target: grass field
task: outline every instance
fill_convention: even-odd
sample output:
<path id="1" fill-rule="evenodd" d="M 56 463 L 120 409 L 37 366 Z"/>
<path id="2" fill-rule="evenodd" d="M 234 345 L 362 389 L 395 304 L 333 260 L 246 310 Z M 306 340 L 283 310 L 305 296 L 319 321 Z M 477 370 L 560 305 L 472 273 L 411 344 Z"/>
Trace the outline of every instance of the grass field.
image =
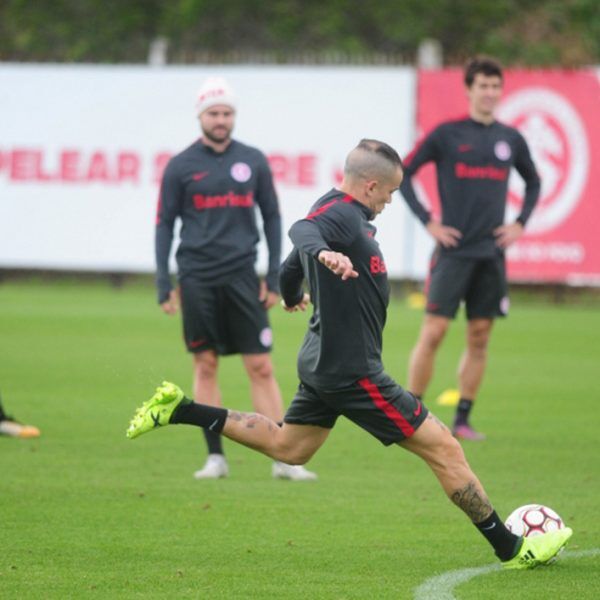
<path id="1" fill-rule="evenodd" d="M 271 480 L 269 459 L 226 441 L 232 474 L 228 480 L 196 482 L 191 475 L 205 460 L 201 433 L 195 427 L 168 427 L 131 442 L 123 435 L 132 412 L 164 377 L 190 388 L 190 360 L 182 348 L 179 319 L 161 315 L 150 286 L 135 283 L 116 290 L 103 283 L 27 282 L 0 284 L 0 386 L 8 412 L 43 429 L 40 440 L 0 439 L 0 598 L 254 598 L 409 599 L 428 578 L 450 571 L 490 565 L 495 558 L 482 537 L 444 496 L 429 470 L 416 458 L 396 448 L 386 448 L 350 423 L 341 421 L 309 466 L 320 474 L 315 484 Z M 515 301 L 510 319 L 497 325 L 491 348 L 491 360 L 473 422 L 489 435 L 485 444 L 465 444 L 467 456 L 502 516 L 524 503 L 541 502 L 555 508 L 575 531 L 568 553 L 600 548 L 600 394 L 597 381 L 600 367 L 600 310 Z M 600 598 L 600 555 L 566 556 L 550 568 L 518 573 L 493 571 L 457 586 L 452 593 L 459 599 Z M 418 332 L 421 315 L 396 301 L 390 308 L 384 355 L 387 372 L 405 382 L 407 356 Z M 285 398 L 291 399 L 296 385 L 295 358 L 307 317 L 273 312 L 276 369 Z M 454 373 L 462 342 L 462 320 L 454 327 L 441 353 L 427 404 L 448 423 L 453 409 L 435 406 L 434 396 L 455 384 Z M 223 396 L 232 407 L 249 408 L 246 382 L 237 356 L 222 361 Z"/>

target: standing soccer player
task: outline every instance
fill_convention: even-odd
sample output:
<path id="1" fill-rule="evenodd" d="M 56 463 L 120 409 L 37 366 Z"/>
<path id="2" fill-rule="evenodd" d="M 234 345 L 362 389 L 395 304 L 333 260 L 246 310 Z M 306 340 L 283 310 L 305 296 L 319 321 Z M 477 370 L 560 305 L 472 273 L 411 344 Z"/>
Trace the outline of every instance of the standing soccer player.
<path id="1" fill-rule="evenodd" d="M 270 355 L 272 337 L 267 312 L 278 300 L 278 277 L 281 247 L 281 220 L 270 168 L 263 153 L 231 138 L 235 117 L 236 99 L 225 79 L 214 77 L 205 81 L 197 97 L 197 112 L 203 137 L 171 159 L 165 170 L 161 186 L 156 226 L 156 252 L 158 300 L 165 314 L 174 315 L 181 300 L 185 345 L 193 355 L 195 401 L 214 406 L 222 405 L 217 377 L 219 355 L 241 354 L 250 383 L 254 410 L 277 422 L 283 419 L 283 406 Z M 221 437 L 210 425 L 204 430 L 208 451 L 206 465 L 194 474 L 197 479 L 227 477 L 228 465 L 223 452 Z M 259 235 L 255 216 L 256 207 L 260 208 L 269 254 L 268 272 L 264 281 L 259 281 L 254 266 Z M 317 476 L 303 467 L 275 462 L 272 471 L 273 477 L 296 480 L 313 480 Z M 173 239 L 173 229 L 177 217 L 181 220 L 181 240 L 176 254 L 178 267 L 179 291 L 172 288 L 168 262 Z"/>
<path id="2" fill-rule="evenodd" d="M 283 264 L 280 280 L 283 299 L 287 311 L 304 310 L 309 300 L 303 289 L 303 279 L 307 280 L 314 310 L 298 359 L 299 388 L 281 426 L 263 415 L 243 413 L 191 402 L 175 384 L 164 382 L 153 397 L 135 413 L 126 434 L 131 439 L 169 423 L 183 423 L 203 427 L 209 425 L 229 438 L 285 463 L 305 464 L 325 441 L 339 416 L 345 416 L 386 445 L 397 444 L 421 457 L 431 468 L 448 496 L 470 519 L 491 545 L 506 568 L 525 569 L 549 562 L 569 540 L 573 530 L 566 528 L 535 537 L 521 538 L 509 532 L 492 507 L 480 482 L 467 463 L 462 448 L 445 425 L 435 418 L 419 400 L 403 389 L 385 373 L 381 359 L 382 337 L 389 298 L 389 287 L 384 259 L 375 238 L 376 230 L 371 221 L 390 201 L 402 178 L 402 163 L 394 148 L 375 140 L 362 140 L 346 159 L 342 184 L 319 199 L 306 217 L 293 225 L 289 233 L 295 248 Z"/>
<path id="3" fill-rule="evenodd" d="M 442 123 L 417 146 L 405 161 L 405 177 L 400 189 L 411 209 L 437 243 L 432 259 L 427 286 L 426 313 L 418 340 L 412 352 L 409 366 L 408 387 L 418 398 L 422 398 L 433 375 L 435 355 L 461 302 L 465 302 L 467 319 L 466 346 L 458 367 L 460 398 L 452 431 L 457 438 L 480 440 L 485 438 L 469 424 L 469 416 L 481 384 L 487 361 L 487 350 L 494 319 L 506 316 L 509 306 L 505 268 L 505 249 L 520 238 L 539 196 L 540 182 L 526 142 L 517 130 L 495 120 L 494 111 L 502 95 L 503 77 L 501 67 L 495 60 L 483 57 L 471 60 L 466 66 L 464 77 L 469 104 L 469 117 Z M 411 179 L 421 166 L 432 161 L 436 164 L 439 196 L 441 201 L 441 222 L 435 221 L 416 196 Z M 504 224 L 509 174 L 513 166 L 527 184 L 521 212 L 514 223 Z"/>

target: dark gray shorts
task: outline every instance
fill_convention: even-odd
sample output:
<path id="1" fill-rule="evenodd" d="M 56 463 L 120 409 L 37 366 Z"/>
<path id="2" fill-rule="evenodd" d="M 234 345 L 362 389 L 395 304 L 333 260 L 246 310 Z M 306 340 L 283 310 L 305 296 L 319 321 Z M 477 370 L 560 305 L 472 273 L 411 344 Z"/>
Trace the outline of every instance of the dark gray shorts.
<path id="1" fill-rule="evenodd" d="M 504 256 L 489 258 L 461 258 L 445 255 L 436 251 L 432 259 L 429 277 L 426 286 L 427 303 L 425 312 L 454 319 L 461 301 L 465 302 L 467 319 L 503 317 L 507 315 L 509 305 Z"/>
<path id="2" fill-rule="evenodd" d="M 225 285 L 210 286 L 191 279 L 181 280 L 180 285 L 184 340 L 188 351 L 196 353 L 211 349 L 216 351 L 218 355 L 241 354 L 257 354 L 270 352 L 272 345 L 272 335 L 266 310 L 259 300 L 259 279 L 253 271 L 244 271 Z"/>
<path id="3" fill-rule="evenodd" d="M 427 408 L 411 394 L 400 386 L 384 372 L 376 376 L 359 380 L 349 388 L 333 391 L 317 390 L 301 382 L 296 394 L 284 418 L 285 423 L 300 425 L 313 425 L 331 429 L 340 415 L 345 416 L 386 445 L 399 442 L 411 436 L 423 422 L 428 413 Z"/>

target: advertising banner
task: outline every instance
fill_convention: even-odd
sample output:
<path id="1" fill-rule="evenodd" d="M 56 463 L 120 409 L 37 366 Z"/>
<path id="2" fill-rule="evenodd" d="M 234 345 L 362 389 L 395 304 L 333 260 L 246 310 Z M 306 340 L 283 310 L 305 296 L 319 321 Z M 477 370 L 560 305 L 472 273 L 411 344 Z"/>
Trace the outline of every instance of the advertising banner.
<path id="1" fill-rule="evenodd" d="M 234 137 L 263 151 L 268 156 L 275 178 L 284 224 L 285 253 L 291 248 L 286 233 L 292 222 L 306 215 L 315 200 L 340 182 L 345 156 L 363 137 L 383 139 L 404 154 L 408 151 L 414 127 L 415 71 L 408 68 L 223 66 L 219 67 L 175 67 L 0 64 L 0 267 L 113 271 L 154 271 L 154 225 L 160 175 L 170 156 L 186 148 L 201 135 L 194 108 L 197 91 L 206 76 L 225 76 L 238 97 L 238 111 Z M 376 223 L 391 276 L 403 277 L 407 258 L 400 235 L 408 218 L 404 203 L 397 198 Z M 259 252 L 259 267 L 266 262 L 264 243 Z"/>
<path id="2" fill-rule="evenodd" d="M 497 112 L 497 119 L 519 129 L 527 141 L 542 182 L 541 197 L 523 236 L 507 253 L 509 276 L 512 281 L 551 282 L 600 285 L 600 248 L 595 227 L 600 220 L 600 170 L 594 167 L 600 159 L 600 85 L 596 70 L 571 71 L 551 70 L 538 71 L 507 70 L 502 101 Z M 418 135 L 424 135 L 442 121 L 463 116 L 467 113 L 467 101 L 460 68 L 436 71 L 421 71 L 418 76 L 417 120 Z M 430 164 L 420 171 L 418 179 L 422 198 L 436 210 L 438 205 L 434 168 Z M 506 221 L 513 221 L 518 214 L 524 186 L 517 173 L 513 172 L 510 177 Z"/>

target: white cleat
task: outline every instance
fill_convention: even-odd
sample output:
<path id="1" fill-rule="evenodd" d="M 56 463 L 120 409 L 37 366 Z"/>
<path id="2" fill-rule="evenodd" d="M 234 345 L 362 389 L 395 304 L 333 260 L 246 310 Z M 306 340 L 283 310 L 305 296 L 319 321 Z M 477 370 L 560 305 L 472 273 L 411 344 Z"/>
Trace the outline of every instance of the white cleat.
<path id="1" fill-rule="evenodd" d="M 209 454 L 203 468 L 194 473 L 194 479 L 215 479 L 228 477 L 229 472 L 228 465 L 224 456 L 220 454 Z"/>
<path id="2" fill-rule="evenodd" d="M 291 465 L 278 461 L 274 461 L 272 468 L 272 476 L 277 479 L 285 479 L 295 481 L 313 481 L 318 479 L 317 474 L 308 470 L 303 465 Z"/>
<path id="3" fill-rule="evenodd" d="M 37 427 L 29 425 L 25 425 L 9 419 L 0 420 L 0 434 L 20 438 L 34 438 L 40 436 L 40 432 Z"/>

